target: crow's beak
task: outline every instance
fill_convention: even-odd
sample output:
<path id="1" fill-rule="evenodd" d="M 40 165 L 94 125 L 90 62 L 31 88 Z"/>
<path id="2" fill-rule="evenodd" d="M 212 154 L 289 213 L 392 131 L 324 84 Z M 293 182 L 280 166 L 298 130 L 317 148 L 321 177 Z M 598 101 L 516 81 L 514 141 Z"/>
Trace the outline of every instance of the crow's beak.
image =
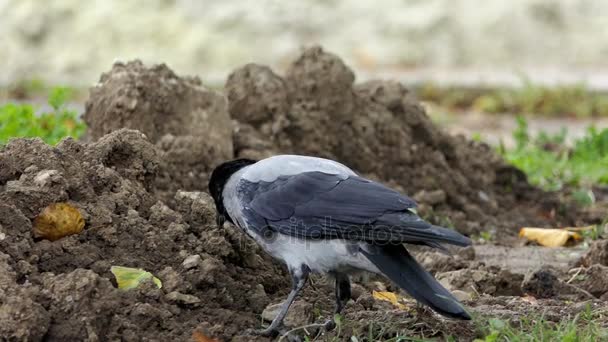
<path id="1" fill-rule="evenodd" d="M 226 220 L 225 216 L 219 213 L 216 213 L 216 221 L 218 228 L 222 228 L 224 223 Z"/>

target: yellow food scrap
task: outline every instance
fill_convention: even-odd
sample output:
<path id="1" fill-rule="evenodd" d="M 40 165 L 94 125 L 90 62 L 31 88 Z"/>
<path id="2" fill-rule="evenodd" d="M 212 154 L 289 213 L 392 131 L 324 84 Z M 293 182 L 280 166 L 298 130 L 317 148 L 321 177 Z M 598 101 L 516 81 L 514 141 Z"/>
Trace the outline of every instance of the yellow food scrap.
<path id="1" fill-rule="evenodd" d="M 84 229 L 85 222 L 79 210 L 73 206 L 67 203 L 53 203 L 45 208 L 34 220 L 34 236 L 38 238 L 43 238 L 52 241 L 54 241 L 66 236 L 80 233 Z"/>
<path id="2" fill-rule="evenodd" d="M 379 300 L 387 301 L 391 303 L 396 307 L 402 310 L 406 309 L 407 307 L 400 301 L 402 301 L 402 297 L 392 292 L 384 291 L 373 291 L 373 298 Z"/>
<path id="3" fill-rule="evenodd" d="M 162 288 L 162 282 L 157 277 L 153 276 L 153 274 L 142 269 L 133 268 L 118 266 L 112 266 L 111 271 L 114 275 L 116 279 L 119 289 L 132 289 L 138 287 L 142 282 L 151 278 L 156 286 L 159 288 Z"/>
<path id="4" fill-rule="evenodd" d="M 543 246 L 552 247 L 557 247 L 564 246 L 571 240 L 577 241 L 582 239 L 581 235 L 573 230 L 581 231 L 581 228 L 564 228 L 560 229 L 546 228 L 540 228 L 524 227 L 519 231 L 519 236 L 527 239 L 531 241 L 534 241 Z"/>

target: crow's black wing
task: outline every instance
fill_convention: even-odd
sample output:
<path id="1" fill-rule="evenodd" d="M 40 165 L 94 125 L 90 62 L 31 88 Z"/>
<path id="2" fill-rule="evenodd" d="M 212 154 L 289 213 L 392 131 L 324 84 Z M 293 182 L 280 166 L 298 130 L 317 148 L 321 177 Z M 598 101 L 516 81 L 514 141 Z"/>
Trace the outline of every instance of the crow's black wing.
<path id="1" fill-rule="evenodd" d="M 396 242 L 435 244 L 439 242 L 461 245 L 471 244 L 469 239 L 452 230 L 432 225 L 424 221 L 411 211 L 416 205 L 413 200 L 381 184 L 356 176 L 335 175 L 319 172 L 306 172 L 295 175 L 278 177 L 275 181 L 253 183 L 243 186 L 249 189 L 246 207 L 249 214 L 256 216 L 256 222 L 264 222 L 268 228 L 282 234 L 311 239 L 337 238 L 377 243 Z"/>

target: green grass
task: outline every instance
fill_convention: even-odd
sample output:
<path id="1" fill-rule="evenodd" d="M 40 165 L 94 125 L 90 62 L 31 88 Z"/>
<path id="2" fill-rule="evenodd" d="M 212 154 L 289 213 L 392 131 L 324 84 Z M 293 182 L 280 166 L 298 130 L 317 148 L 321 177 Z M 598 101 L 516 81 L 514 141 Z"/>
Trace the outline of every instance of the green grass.
<path id="1" fill-rule="evenodd" d="M 572 318 L 566 317 L 558 323 L 546 321 L 542 316 L 531 316 L 525 317 L 515 322 L 509 322 L 499 319 L 493 318 L 486 321 L 479 328 L 482 338 L 474 340 L 477 342 L 546 342 L 560 341 L 563 342 L 583 342 L 604 341 L 608 340 L 608 329 L 599 323 L 601 319 L 597 312 L 593 312 L 589 306 L 584 311 Z"/>
<path id="2" fill-rule="evenodd" d="M 565 186 L 569 186 L 580 189 L 574 193 L 574 197 L 581 202 L 593 202 L 592 194 L 588 190 L 591 185 L 598 184 L 608 184 L 608 129 L 601 130 L 591 127 L 583 138 L 576 140 L 572 146 L 567 146 L 564 141 L 568 132 L 564 129 L 560 134 L 550 135 L 542 132 L 534 137 L 529 134 L 526 119 L 518 116 L 518 128 L 512 133 L 517 145 L 512 149 L 506 149 L 503 144 L 499 148 L 499 152 L 506 160 L 526 173 L 531 183 L 548 190 L 558 190 Z"/>
<path id="3" fill-rule="evenodd" d="M 71 97 L 71 92 L 69 88 L 56 87 L 52 89 L 48 97 L 48 103 L 51 107 L 53 111 L 37 114 L 33 106 L 26 104 L 22 104 L 8 103 L 0 107 L 0 145 L 6 144 L 11 138 L 22 137 L 39 137 L 47 143 L 54 145 L 62 139 L 69 136 L 76 138 L 80 137 L 84 132 L 86 127 L 75 111 L 66 109 L 65 105 L 66 101 Z"/>
<path id="4" fill-rule="evenodd" d="M 424 101 L 435 103 L 440 106 L 450 109 L 469 110 L 475 110 L 488 113 L 523 113 L 550 116 L 596 117 L 608 116 L 608 95 L 590 91 L 584 84 L 548 87 L 535 84 L 523 78 L 523 86 L 516 88 L 488 89 L 453 87 L 441 87 L 431 83 L 427 83 L 417 88 L 418 97 Z"/>
<path id="5" fill-rule="evenodd" d="M 589 304 L 586 309 L 574 316 L 565 316 L 560 322 L 553 322 L 546 319 L 540 314 L 531 314 L 515 319 L 507 320 L 507 319 L 476 317 L 470 332 L 473 336 L 477 336 L 474 342 L 583 342 L 608 341 L 608 331 L 605 310 L 593 310 Z M 389 327 L 381 327 L 370 322 L 368 328 L 353 334 L 343 334 L 339 331 L 341 323 L 337 322 L 337 328 L 328 336 L 305 336 L 303 341 L 350 341 L 354 342 L 371 341 L 389 341 L 394 342 L 417 341 L 457 341 L 462 340 L 462 336 L 449 335 L 449 331 L 437 332 L 438 336 L 429 338 L 403 331 L 395 336 L 395 332 Z M 387 338 L 387 333 L 395 337 Z"/>

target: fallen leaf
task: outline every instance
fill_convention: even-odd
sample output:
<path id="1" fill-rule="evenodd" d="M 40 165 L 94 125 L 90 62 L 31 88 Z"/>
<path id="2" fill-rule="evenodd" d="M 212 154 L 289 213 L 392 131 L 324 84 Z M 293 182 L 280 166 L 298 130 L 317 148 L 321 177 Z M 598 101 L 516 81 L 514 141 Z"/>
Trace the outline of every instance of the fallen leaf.
<path id="1" fill-rule="evenodd" d="M 564 228 L 560 229 L 554 228 L 541 228 L 525 227 L 520 229 L 519 236 L 527 239 L 531 241 L 534 241 L 543 246 L 550 247 L 557 247 L 564 246 L 571 240 L 577 241 L 582 239 L 581 235 L 575 232 L 573 228 Z"/>
<path id="2" fill-rule="evenodd" d="M 396 307 L 402 310 L 404 310 L 408 307 L 402 303 L 401 304 L 402 297 L 392 292 L 386 291 L 373 291 L 373 298 L 379 300 L 387 301 L 391 303 Z"/>
<path id="3" fill-rule="evenodd" d="M 80 233 L 84 229 L 85 222 L 79 210 L 73 206 L 67 203 L 53 203 L 46 207 L 34 220 L 34 236 L 38 238 L 43 238 L 52 241 L 54 241 L 66 236 Z"/>
<path id="4" fill-rule="evenodd" d="M 525 295 L 527 296 L 522 297 L 522 300 L 529 303 L 534 305 L 538 304 L 538 300 L 533 296 L 529 295 Z"/>
<path id="5" fill-rule="evenodd" d="M 152 275 L 153 274 L 142 269 L 133 268 L 118 266 L 112 266 L 111 271 L 114 275 L 116 279 L 119 289 L 132 289 L 138 287 L 142 282 L 151 278 L 156 286 L 159 288 L 162 288 L 162 282 L 156 277 Z"/>
<path id="6" fill-rule="evenodd" d="M 203 332 L 198 331 L 194 330 L 196 331 L 193 331 L 192 338 L 194 342 L 220 342 L 220 340 L 215 338 L 211 338 L 202 333 Z"/>

